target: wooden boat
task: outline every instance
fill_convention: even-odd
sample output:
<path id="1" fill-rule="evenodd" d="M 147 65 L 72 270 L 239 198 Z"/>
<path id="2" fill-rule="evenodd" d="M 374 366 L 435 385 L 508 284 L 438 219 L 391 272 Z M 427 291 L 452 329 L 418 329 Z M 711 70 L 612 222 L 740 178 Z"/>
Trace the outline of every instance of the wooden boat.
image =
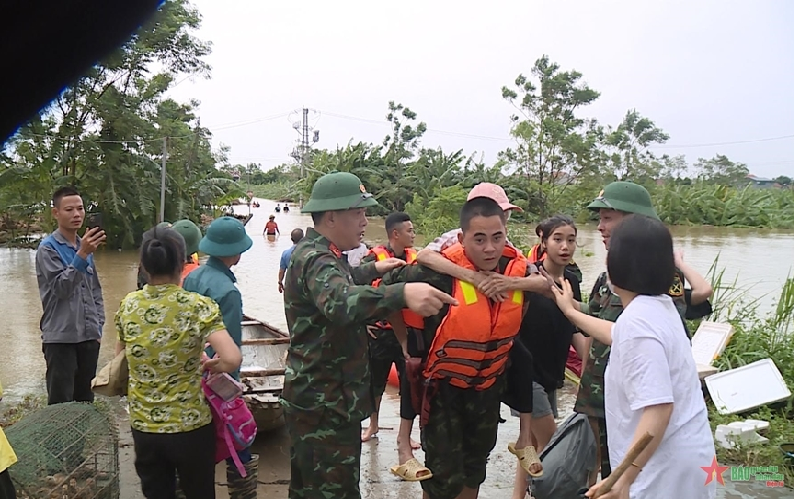
<path id="1" fill-rule="evenodd" d="M 279 398 L 283 389 L 287 354 L 290 339 L 288 334 L 262 321 L 244 315 L 242 323 L 242 348 L 243 360 L 240 377 L 246 388 L 243 396 L 255 418 L 259 432 L 275 429 L 284 425 L 283 411 Z"/>

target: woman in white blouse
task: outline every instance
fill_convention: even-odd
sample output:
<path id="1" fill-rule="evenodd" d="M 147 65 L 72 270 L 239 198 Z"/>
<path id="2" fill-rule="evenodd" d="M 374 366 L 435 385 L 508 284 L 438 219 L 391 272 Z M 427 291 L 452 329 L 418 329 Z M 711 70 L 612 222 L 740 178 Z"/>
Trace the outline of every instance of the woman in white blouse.
<path id="1" fill-rule="evenodd" d="M 605 376 L 605 402 L 609 457 L 613 469 L 621 463 L 631 446 L 647 431 L 654 438 L 603 499 L 637 499 L 669 497 L 683 497 L 689 499 L 714 499 L 716 480 L 709 480 L 702 467 L 710 466 L 715 456 L 715 449 L 697 370 L 680 316 L 667 293 L 675 271 L 672 237 L 669 231 L 660 221 L 639 215 L 630 215 L 612 233 L 607 262 L 610 284 L 623 303 L 624 311 L 614 324 L 582 313 L 573 299 L 570 285 L 564 281 L 562 291 L 554 287 L 558 306 L 576 326 L 605 344 L 612 344 Z M 600 485 L 601 481 L 587 492 L 590 497 Z"/>

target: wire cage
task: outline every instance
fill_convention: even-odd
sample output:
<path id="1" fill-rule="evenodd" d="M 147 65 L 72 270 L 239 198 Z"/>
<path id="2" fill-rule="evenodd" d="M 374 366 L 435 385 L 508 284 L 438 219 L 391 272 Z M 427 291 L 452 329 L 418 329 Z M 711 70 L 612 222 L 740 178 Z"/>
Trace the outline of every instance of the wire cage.
<path id="1" fill-rule="evenodd" d="M 109 410 L 100 410 L 93 404 L 73 402 L 48 406 L 29 415 L 6 429 L 6 435 L 18 458 L 18 462 L 9 470 L 20 499 L 118 499 L 120 492 L 119 478 L 118 437 L 117 429 Z"/>

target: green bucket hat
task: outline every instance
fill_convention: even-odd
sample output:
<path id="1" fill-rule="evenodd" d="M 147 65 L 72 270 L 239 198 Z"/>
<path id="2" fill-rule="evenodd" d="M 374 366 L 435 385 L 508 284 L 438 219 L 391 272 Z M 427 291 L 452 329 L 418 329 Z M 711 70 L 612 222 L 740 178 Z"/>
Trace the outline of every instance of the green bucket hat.
<path id="1" fill-rule="evenodd" d="M 364 186 L 356 175 L 346 172 L 337 172 L 324 175 L 316 181 L 313 187 L 310 199 L 302 209 L 302 213 L 311 213 L 371 207 L 377 206 L 378 202 L 366 190 Z"/>
<path id="2" fill-rule="evenodd" d="M 226 216 L 214 220 L 208 228 L 206 234 L 200 241 L 199 246 L 200 251 L 211 256 L 220 257 L 229 257 L 241 254 L 251 248 L 253 241 L 247 234 L 244 225 L 235 218 Z"/>
<path id="3" fill-rule="evenodd" d="M 182 235 L 185 241 L 187 257 L 197 252 L 202 235 L 200 229 L 190 220 L 185 219 L 174 222 L 172 228 Z"/>
<path id="4" fill-rule="evenodd" d="M 631 182 L 619 181 L 608 185 L 601 191 L 596 199 L 588 205 L 588 209 L 596 211 L 602 209 L 611 209 L 629 213 L 644 215 L 658 220 L 659 218 L 652 204 L 650 195 L 645 187 Z"/>

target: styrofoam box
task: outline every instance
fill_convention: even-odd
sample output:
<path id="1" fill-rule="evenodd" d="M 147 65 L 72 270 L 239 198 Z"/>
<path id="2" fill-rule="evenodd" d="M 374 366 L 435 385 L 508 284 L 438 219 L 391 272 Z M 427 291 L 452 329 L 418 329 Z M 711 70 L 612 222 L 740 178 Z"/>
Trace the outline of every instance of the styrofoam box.
<path id="1" fill-rule="evenodd" d="M 781 374 L 771 359 L 763 359 L 739 368 L 726 371 L 706 377 L 705 382 L 711 397 L 717 409 L 720 414 L 731 414 L 746 411 L 767 404 L 786 400 L 792 396 Z"/>

